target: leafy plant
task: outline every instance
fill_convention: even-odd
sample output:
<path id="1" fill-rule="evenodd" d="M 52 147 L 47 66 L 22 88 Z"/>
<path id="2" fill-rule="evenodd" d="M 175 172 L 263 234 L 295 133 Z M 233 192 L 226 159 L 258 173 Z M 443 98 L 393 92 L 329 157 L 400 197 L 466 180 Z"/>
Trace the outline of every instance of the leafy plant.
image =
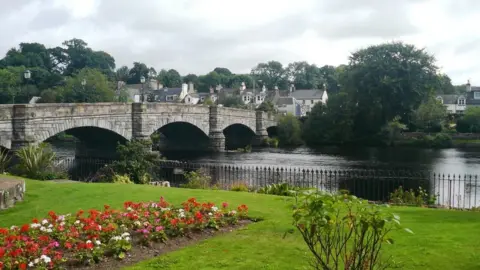
<path id="1" fill-rule="evenodd" d="M 10 163 L 10 159 L 11 160 L 6 150 L 1 150 L 0 148 L 0 174 L 5 172 L 7 168 Z"/>
<path id="2" fill-rule="evenodd" d="M 187 182 L 186 184 L 182 184 L 181 186 L 182 188 L 199 189 L 208 189 L 211 187 L 212 181 L 210 176 L 206 175 L 206 173 L 205 173 L 200 170 L 196 171 L 193 171 L 185 173 L 184 176 L 186 178 Z"/>
<path id="3" fill-rule="evenodd" d="M 259 193 L 266 194 L 282 196 L 294 196 L 296 191 L 300 190 L 299 189 L 286 183 L 282 183 L 280 184 L 271 184 L 259 189 L 257 192 Z"/>
<path id="4" fill-rule="evenodd" d="M 239 182 L 241 183 L 235 183 L 230 186 L 230 191 L 244 192 L 248 192 L 249 190 L 249 188 L 247 184 L 243 183 Z"/>
<path id="5" fill-rule="evenodd" d="M 383 269 L 389 266 L 389 260 L 384 260 L 382 256 L 383 243 L 393 244 L 394 240 L 390 238 L 390 231 L 402 229 L 399 216 L 383 210 L 383 206 L 370 204 L 353 196 L 345 194 L 330 194 L 315 190 L 299 192 L 296 197 L 296 202 L 293 214 L 293 224 L 300 233 L 313 256 L 313 265 L 315 269 Z M 408 228 L 403 230 L 411 232 Z"/>
<path id="6" fill-rule="evenodd" d="M 427 191 L 419 187 L 418 193 L 412 189 L 408 190 L 404 190 L 402 186 L 400 187 L 390 194 L 390 203 L 394 204 L 403 205 L 415 205 L 419 206 L 426 205 L 432 205 L 436 203 L 437 197 L 436 195 L 429 195 Z"/>
<path id="7" fill-rule="evenodd" d="M 114 183 L 125 184 L 133 184 L 133 183 L 129 177 L 128 175 L 114 175 L 112 179 L 113 184 Z"/>
<path id="8" fill-rule="evenodd" d="M 141 184 L 148 183 L 151 179 L 157 164 L 161 159 L 160 155 L 156 152 L 151 151 L 152 143 L 150 140 L 135 140 L 128 142 L 124 145 L 120 144 L 117 147 L 117 152 L 119 156 L 119 160 L 114 162 L 111 166 L 116 174 L 127 175 L 134 183 Z"/>
<path id="9" fill-rule="evenodd" d="M 278 147 L 279 143 L 279 139 L 275 137 L 273 138 L 265 138 L 263 143 L 265 144 L 263 145 L 270 146 L 276 148 Z"/>
<path id="10" fill-rule="evenodd" d="M 30 178 L 42 180 L 52 179 L 56 177 L 54 165 L 55 154 L 48 143 L 42 143 L 37 145 L 33 145 L 33 144 L 20 148 L 15 154 L 18 159 L 18 163 L 15 169 L 19 174 Z"/>

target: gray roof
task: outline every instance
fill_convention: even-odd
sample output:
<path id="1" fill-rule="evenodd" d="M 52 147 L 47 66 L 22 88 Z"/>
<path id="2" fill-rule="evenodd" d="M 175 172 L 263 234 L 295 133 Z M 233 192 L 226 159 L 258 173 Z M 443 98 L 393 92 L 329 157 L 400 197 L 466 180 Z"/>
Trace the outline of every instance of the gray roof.
<path id="1" fill-rule="evenodd" d="M 151 93 L 156 96 L 158 96 L 156 99 L 156 101 L 164 102 L 168 101 L 166 99 L 167 96 L 171 96 L 175 95 L 179 96 L 181 94 L 182 88 L 165 88 L 158 90 L 154 90 L 149 93 Z"/>
<path id="2" fill-rule="evenodd" d="M 313 99 L 321 99 L 323 95 L 324 90 L 312 89 L 300 89 L 293 91 L 291 94 L 291 96 L 296 97 L 294 98 L 298 100 Z"/>
<path id="3" fill-rule="evenodd" d="M 466 100 L 466 105 L 480 105 L 480 99 L 475 99 L 474 97 L 474 93 L 476 92 L 480 92 L 480 87 L 472 87 L 472 91 L 466 92 L 465 94 L 459 95 L 439 95 L 443 100 L 443 104 L 458 104 L 458 99 L 463 96 Z"/>
<path id="4" fill-rule="evenodd" d="M 466 98 L 466 105 L 480 105 L 480 99 L 474 99 L 474 93 L 476 92 L 480 92 L 480 87 L 472 87 L 472 91 L 468 92 Z"/>
<path id="5" fill-rule="evenodd" d="M 278 105 L 290 105 L 294 104 L 294 98 L 292 97 L 279 97 L 276 103 Z"/>
<path id="6" fill-rule="evenodd" d="M 440 96 L 443 100 L 443 104 L 457 104 L 458 102 L 458 98 L 462 95 L 440 95 Z"/>

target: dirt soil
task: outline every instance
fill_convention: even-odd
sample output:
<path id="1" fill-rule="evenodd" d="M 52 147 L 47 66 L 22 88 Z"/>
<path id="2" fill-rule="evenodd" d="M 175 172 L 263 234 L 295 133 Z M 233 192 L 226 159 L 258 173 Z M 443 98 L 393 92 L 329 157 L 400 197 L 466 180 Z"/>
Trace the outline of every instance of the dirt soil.
<path id="1" fill-rule="evenodd" d="M 88 266 L 79 266 L 67 265 L 67 269 L 120 269 L 124 267 L 133 265 L 139 262 L 153 258 L 182 248 L 196 243 L 203 240 L 219 235 L 231 232 L 242 227 L 243 227 L 252 222 L 249 220 L 242 220 L 234 226 L 224 227 L 217 230 L 210 229 L 200 232 L 191 234 L 184 237 L 179 237 L 170 239 L 165 243 L 155 243 L 150 247 L 141 246 L 136 244 L 132 244 L 132 250 L 129 251 L 125 259 L 120 260 L 110 257 L 103 257 L 101 262 L 97 264 Z"/>

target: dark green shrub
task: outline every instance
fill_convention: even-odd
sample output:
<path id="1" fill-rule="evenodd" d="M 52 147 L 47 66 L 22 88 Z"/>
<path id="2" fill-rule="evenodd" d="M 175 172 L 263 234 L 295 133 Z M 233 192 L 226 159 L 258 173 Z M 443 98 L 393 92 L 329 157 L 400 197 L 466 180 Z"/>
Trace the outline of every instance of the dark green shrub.
<path id="1" fill-rule="evenodd" d="M 404 190 L 402 186 L 401 186 L 389 195 L 389 201 L 391 204 L 402 205 L 417 205 L 415 206 L 431 205 L 435 204 L 438 196 L 433 195 L 429 195 L 427 191 L 419 187 L 418 192 L 417 192 L 412 189 L 408 190 Z"/>
<path id="2" fill-rule="evenodd" d="M 193 171 L 185 173 L 184 175 L 187 181 L 187 183 L 181 185 L 182 188 L 199 189 L 209 189 L 211 188 L 212 182 L 211 177 L 207 175 L 203 172 L 200 170 L 196 171 Z"/>
<path id="3" fill-rule="evenodd" d="M 385 206 L 370 204 L 353 196 L 345 194 L 329 194 L 314 190 L 299 193 L 296 197 L 296 202 L 293 213 L 293 225 L 301 234 L 313 257 L 313 264 L 315 269 L 384 269 L 391 264 L 390 259 L 383 259 L 383 243 L 393 244 L 394 240 L 390 236 L 392 231 L 402 229 L 399 216 L 384 210 Z M 411 232 L 408 228 L 403 230 Z"/>
<path id="4" fill-rule="evenodd" d="M 0 148 L 0 174 L 5 172 L 8 167 L 10 163 L 11 158 L 8 155 L 7 150 L 1 150 Z"/>
<path id="5" fill-rule="evenodd" d="M 299 189 L 292 186 L 287 183 L 283 183 L 279 184 L 271 184 L 259 189 L 257 192 L 259 193 L 266 194 L 282 196 L 293 196 L 295 195 L 295 191 L 299 190 Z"/>
<path id="6" fill-rule="evenodd" d="M 239 183 L 235 183 L 231 185 L 229 189 L 230 191 L 243 192 L 248 192 L 250 190 L 247 184 L 241 182 Z"/>
<path id="7" fill-rule="evenodd" d="M 55 154 L 51 147 L 48 143 L 41 143 L 37 145 L 33 145 L 33 144 L 23 147 L 16 151 L 15 155 L 17 158 L 17 163 L 13 170 L 15 173 L 29 178 L 41 180 L 49 180 L 61 178 L 65 178 L 67 174 L 60 169 L 54 167 Z"/>

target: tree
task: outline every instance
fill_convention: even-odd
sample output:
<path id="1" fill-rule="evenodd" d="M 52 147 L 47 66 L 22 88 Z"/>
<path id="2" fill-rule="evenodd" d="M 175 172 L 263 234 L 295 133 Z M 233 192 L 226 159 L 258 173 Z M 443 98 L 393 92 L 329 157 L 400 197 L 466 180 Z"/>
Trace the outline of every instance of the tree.
<path id="1" fill-rule="evenodd" d="M 102 51 L 93 51 L 86 42 L 80 39 L 74 38 L 75 39 L 68 40 L 62 43 L 64 49 L 59 51 L 55 54 L 59 56 L 58 62 L 66 66 L 63 74 L 69 76 L 74 74 L 85 68 L 91 68 L 101 70 L 101 72 L 108 76 L 113 76 L 113 71 L 115 68 L 115 61 L 113 57 L 107 53 Z"/>
<path id="2" fill-rule="evenodd" d="M 174 69 L 167 70 L 163 69 L 157 74 L 157 79 L 162 83 L 164 87 L 168 87 L 170 88 L 174 87 L 178 87 L 182 85 L 182 78 L 180 74 Z"/>
<path id="3" fill-rule="evenodd" d="M 310 146 L 317 146 L 325 144 L 340 144 L 350 142 L 353 138 L 353 132 L 352 132 L 355 109 L 346 93 L 339 93 L 338 95 L 334 95 L 329 98 L 326 104 L 320 103 L 315 104 L 304 124 L 303 129 L 303 137 L 306 144 Z"/>
<path id="4" fill-rule="evenodd" d="M 189 74 L 183 77 L 183 82 L 186 83 L 193 83 L 195 85 L 199 84 L 198 83 L 198 76 L 194 74 Z"/>
<path id="5" fill-rule="evenodd" d="M 141 83 L 141 82 L 140 78 L 143 76 L 146 80 L 149 76 L 149 73 L 150 69 L 143 63 L 138 62 L 134 62 L 132 67 L 129 72 L 128 83 L 129 84 L 137 84 Z"/>
<path id="6" fill-rule="evenodd" d="M 198 80 L 199 82 L 198 87 L 198 91 L 201 92 L 208 92 L 210 88 L 211 87 L 215 87 L 221 84 L 221 77 L 217 72 L 213 71 L 205 75 L 203 75 L 199 76 Z"/>
<path id="7" fill-rule="evenodd" d="M 129 78 L 130 74 L 130 70 L 127 66 L 123 66 L 119 68 L 118 68 L 115 73 L 115 77 L 116 81 L 120 81 L 127 82 Z"/>
<path id="8" fill-rule="evenodd" d="M 264 85 L 269 89 L 274 89 L 275 86 L 278 86 L 280 88 L 286 89 L 288 84 L 288 76 L 287 70 L 283 67 L 281 63 L 277 61 L 270 61 L 266 63 L 260 63 L 255 67 L 251 70 L 251 74 L 258 80 L 261 80 Z"/>
<path id="9" fill-rule="evenodd" d="M 464 116 L 457 122 L 457 131 L 465 133 L 479 133 L 480 131 L 480 107 L 470 107 L 465 110 Z"/>
<path id="10" fill-rule="evenodd" d="M 321 75 L 323 83 L 325 83 L 328 91 L 331 94 L 335 94 L 339 92 L 340 92 L 340 87 L 339 82 L 341 79 L 342 74 L 346 66 L 342 65 L 337 67 L 326 65 L 319 68 L 319 71 Z"/>
<path id="11" fill-rule="evenodd" d="M 65 87 L 56 88 L 57 92 L 62 102 L 71 103 L 79 102 L 80 103 L 86 102 L 90 103 L 97 102 L 112 102 L 115 98 L 115 88 L 112 82 L 109 81 L 103 73 L 98 70 L 86 68 L 81 70 L 80 70 L 76 76 L 68 78 Z M 86 84 L 82 85 L 83 80 L 85 80 Z"/>
<path id="12" fill-rule="evenodd" d="M 407 126 L 404 124 L 400 122 L 401 118 L 400 116 L 395 116 L 392 120 L 387 123 L 382 129 L 383 134 L 384 132 L 384 136 L 387 140 L 387 145 L 391 145 L 393 144 L 395 140 L 397 140 L 399 136 L 402 131 L 407 130 Z"/>
<path id="13" fill-rule="evenodd" d="M 287 114 L 287 115 L 280 118 L 277 126 L 279 143 L 284 146 L 297 146 L 302 144 L 302 123 L 295 116 L 291 114 Z"/>
<path id="14" fill-rule="evenodd" d="M 296 89 L 316 89 L 320 88 L 323 84 L 324 80 L 321 73 L 319 68 L 315 65 L 311 65 L 304 61 L 302 62 L 298 62 L 290 63 L 287 68 L 288 77 L 294 85 Z"/>
<path id="15" fill-rule="evenodd" d="M 240 96 L 229 96 L 228 98 L 227 96 L 223 102 L 223 106 L 225 107 L 240 108 L 246 108 L 246 106 L 242 100 Z"/>
<path id="16" fill-rule="evenodd" d="M 15 98 L 18 94 L 18 84 L 16 74 L 7 69 L 0 69 L 0 104 L 16 103 L 15 102 Z"/>
<path id="17" fill-rule="evenodd" d="M 357 107 L 354 129 L 357 137 L 365 138 L 378 133 L 383 125 L 391 120 L 396 116 L 407 117 L 430 95 L 438 84 L 437 68 L 434 57 L 422 49 L 418 49 L 414 46 L 398 42 L 377 45 L 362 49 L 352 54 L 347 68 L 343 87 L 348 91 Z"/>
<path id="18" fill-rule="evenodd" d="M 442 126 L 447 116 L 447 111 L 444 105 L 439 101 L 432 97 L 433 98 L 429 98 L 427 102 L 421 104 L 418 109 L 414 111 L 413 116 L 413 121 L 416 127 L 426 131 L 435 131 L 431 129 L 435 127 L 435 130 L 441 131 Z"/>
<path id="19" fill-rule="evenodd" d="M 227 76 L 227 77 L 232 75 L 232 72 L 227 68 L 220 67 L 216 67 L 213 71 L 220 75 Z"/>
<path id="20" fill-rule="evenodd" d="M 231 88 L 237 89 L 242 85 L 240 84 L 245 83 L 245 85 L 248 89 L 252 89 L 253 87 L 253 77 L 247 74 L 237 74 L 235 75 L 230 76 L 230 79 L 226 87 Z"/>
<path id="21" fill-rule="evenodd" d="M 451 80 L 449 76 L 445 74 L 438 74 L 438 82 L 439 84 L 437 88 L 437 93 L 448 94 L 454 94 L 456 93 L 455 88 L 452 84 Z"/>

